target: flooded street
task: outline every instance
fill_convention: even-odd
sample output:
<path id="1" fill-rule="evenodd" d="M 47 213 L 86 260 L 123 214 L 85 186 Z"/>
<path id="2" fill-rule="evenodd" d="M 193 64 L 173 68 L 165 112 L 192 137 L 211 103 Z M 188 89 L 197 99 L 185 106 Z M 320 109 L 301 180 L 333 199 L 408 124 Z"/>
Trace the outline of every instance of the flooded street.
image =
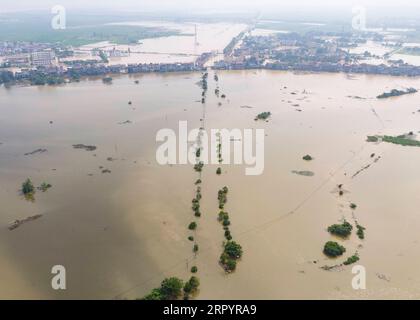
<path id="1" fill-rule="evenodd" d="M 170 23 L 162 21 L 136 21 L 130 22 L 115 23 L 110 25 L 127 26 L 160 27 L 168 30 L 180 32 L 178 35 L 167 36 L 147 39 L 143 39 L 136 44 L 124 45 L 107 42 L 108 41 L 86 45 L 78 48 L 80 55 L 76 58 L 71 58 L 68 60 L 81 59 L 91 59 L 96 58 L 89 51 L 95 48 L 99 48 L 103 50 L 121 50 L 122 52 L 130 50 L 130 52 L 127 56 L 117 57 L 110 57 L 109 65 L 148 63 L 190 63 L 195 61 L 199 55 L 208 52 L 223 52 L 223 50 L 229 43 L 231 39 L 247 29 L 247 25 L 238 23 L 200 23 L 196 22 L 184 23 Z"/>
<path id="2" fill-rule="evenodd" d="M 365 141 L 368 135 L 398 135 L 410 132 L 420 133 L 420 106 L 418 94 L 379 100 L 375 96 L 396 88 L 420 87 L 420 78 L 332 74 L 298 74 L 270 71 L 218 71 L 220 92 L 227 95 L 225 99 L 215 97 L 214 71 L 210 71 L 208 96 L 205 106 L 205 129 L 261 128 L 265 130 L 265 170 L 261 176 L 245 176 L 245 165 L 224 165 L 220 176 L 216 175 L 217 165 L 204 165 L 202 180 L 201 216 L 195 237 L 200 246 L 199 254 L 194 257 L 187 227 L 192 220 L 191 200 L 194 196 L 196 175 L 192 165 L 160 166 L 155 159 L 157 131 L 163 128 L 178 130 L 178 121 L 188 120 L 188 129 L 200 128 L 203 109 L 201 102 L 200 73 L 154 74 L 115 77 L 111 86 L 94 79 L 53 87 L 0 87 L 0 299 L 76 298 L 81 299 L 129 299 L 142 297 L 168 276 L 189 277 L 191 265 L 197 265 L 201 284 L 198 299 L 259 299 L 420 298 L 420 192 L 420 148 Z M 343 217 L 352 223 L 355 219 L 366 228 L 364 240 L 359 240 L 355 234 L 342 242 L 347 249 L 345 257 L 357 252 L 367 272 L 367 290 L 353 291 L 351 265 L 325 272 L 321 267 L 341 262 L 323 256 L 323 243 L 334 238 L 326 230 L 329 225 L 339 222 Z M 226 275 L 218 263 L 222 251 L 223 231 L 217 219 L 218 211 L 217 191 L 224 186 L 229 186 L 228 211 L 232 221 L 230 229 L 236 241 L 242 245 L 245 252 L 234 274 Z M 51 267 L 62 264 L 67 270 L 67 290 L 57 292 L 51 288 Z M 33 202 L 27 200 L 18 192 L 27 177 L 38 187 L 44 181 L 53 184 L 47 192 L 37 191 Z M 7 228 L 11 222 L 39 214 L 43 216 L 12 231 Z M 268 111 L 273 115 L 268 122 L 254 120 L 256 115 Z M 92 151 L 72 148 L 73 144 L 84 144 L 98 147 Z M 310 171 L 315 174 L 310 177 L 293 174 L 292 171 Z M 315 158 L 310 163 L 301 159 L 307 153 Z M 337 187 L 343 185 L 344 194 L 340 196 Z M 358 204 L 356 211 L 349 208 L 350 203 Z M 48 151 L 25 155 L 39 149 Z"/>

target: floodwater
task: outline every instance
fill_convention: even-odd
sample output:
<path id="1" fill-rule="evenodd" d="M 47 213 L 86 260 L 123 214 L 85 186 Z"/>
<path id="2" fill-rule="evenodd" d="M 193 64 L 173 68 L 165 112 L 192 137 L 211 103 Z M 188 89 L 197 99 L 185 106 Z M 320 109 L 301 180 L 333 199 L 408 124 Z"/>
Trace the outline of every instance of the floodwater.
<path id="1" fill-rule="evenodd" d="M 148 63 L 187 63 L 194 62 L 199 55 L 206 52 L 222 52 L 232 39 L 243 31 L 247 29 L 247 25 L 238 23 L 171 23 L 160 21 L 143 21 L 139 22 L 133 21 L 131 22 L 113 23 L 116 25 L 141 26 L 150 27 L 159 27 L 180 32 L 181 33 L 177 35 L 139 40 L 139 44 L 127 45 L 118 45 L 107 42 L 102 42 L 86 45 L 79 48 L 85 57 L 78 55 L 77 59 L 84 59 L 93 57 L 89 54 L 86 58 L 86 50 L 91 50 L 95 48 L 100 48 L 103 50 L 120 50 L 124 52 L 131 51 L 130 55 L 118 57 L 112 57 L 108 60 L 110 65 L 123 64 Z"/>
<path id="2" fill-rule="evenodd" d="M 417 94 L 378 101 L 375 96 L 396 87 L 420 87 L 420 79 L 359 75 L 351 77 L 341 74 L 300 74 L 264 71 L 219 72 L 220 92 L 226 94 L 226 100 L 214 96 L 213 72 L 210 72 L 208 97 L 205 107 L 205 126 L 207 130 L 221 128 L 265 128 L 265 170 L 261 176 L 245 176 L 245 165 L 223 165 L 221 176 L 216 175 L 216 165 L 205 165 L 202 177 L 202 215 L 195 237 L 200 249 L 197 256 L 193 255 L 187 226 L 194 219 L 191 207 L 197 176 L 192 165 L 160 166 L 155 159 L 157 130 L 164 128 L 178 129 L 178 121 L 187 119 L 189 128 L 198 128 L 203 114 L 200 88 L 195 84 L 200 78 L 200 73 L 156 74 L 117 77 L 110 86 L 93 79 L 56 87 L 16 87 L 0 90 L 0 298 L 118 299 L 142 297 L 167 276 L 189 277 L 191 265 L 198 265 L 201 284 L 198 299 L 261 299 L 420 298 L 420 216 L 418 210 L 420 206 L 420 148 L 365 142 L 367 135 L 380 134 L 394 135 L 420 131 L 420 107 Z M 228 202 L 225 208 L 230 214 L 233 238 L 243 246 L 244 254 L 234 274 L 226 275 L 218 264 L 224 232 L 217 220 L 217 191 L 225 185 L 229 187 Z M 323 243 L 334 238 L 326 231 L 327 226 L 345 218 L 353 224 L 353 215 L 366 229 L 366 238 L 362 242 L 354 234 L 347 240 L 337 240 L 347 248 L 345 256 L 335 261 L 322 255 Z M 357 251 L 367 274 L 367 290 L 352 290 L 352 266 L 329 271 L 321 270 L 321 266 L 339 263 Z M 46 192 L 37 191 L 33 203 L 19 194 L 20 184 L 29 176 L 37 187 L 44 181 L 54 186 Z M 62 264 L 66 268 L 67 290 L 56 291 L 51 288 L 51 267 Z M 10 231 L 8 223 L 37 214 L 44 216 Z M 268 110 L 273 114 L 269 122 L 254 122 L 255 115 Z M 71 148 L 78 143 L 98 146 L 94 152 Z M 312 178 L 293 174 L 293 170 L 315 172 Z M 301 157 L 311 154 L 315 160 L 306 163 Z M 48 151 L 31 155 L 23 155 L 40 148 Z M 343 184 L 344 195 L 338 196 L 337 184 Z M 371 166 L 354 177 L 355 172 L 370 164 Z M 350 202 L 358 206 L 352 215 Z"/>

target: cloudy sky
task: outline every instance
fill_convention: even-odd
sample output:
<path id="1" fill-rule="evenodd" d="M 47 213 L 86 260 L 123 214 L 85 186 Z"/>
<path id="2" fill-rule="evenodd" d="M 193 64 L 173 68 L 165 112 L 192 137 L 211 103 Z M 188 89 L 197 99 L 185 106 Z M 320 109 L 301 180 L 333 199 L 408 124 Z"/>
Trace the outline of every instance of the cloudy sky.
<path id="1" fill-rule="evenodd" d="M 178 9 L 182 7 L 187 7 L 198 10 L 204 8 L 237 10 L 242 9 L 257 8 L 262 9 L 275 8 L 280 9 L 285 6 L 356 6 L 354 5 L 389 7 L 389 6 L 400 7 L 404 7 L 413 6 L 420 7 L 420 1 L 416 0 L 117 0 L 19 0 L 0 0 L 0 11 L 16 11 L 39 10 L 47 10 L 55 5 L 62 5 L 70 9 L 87 9 L 91 10 L 100 9 L 135 10 L 137 11 L 163 9 L 167 10 Z"/>

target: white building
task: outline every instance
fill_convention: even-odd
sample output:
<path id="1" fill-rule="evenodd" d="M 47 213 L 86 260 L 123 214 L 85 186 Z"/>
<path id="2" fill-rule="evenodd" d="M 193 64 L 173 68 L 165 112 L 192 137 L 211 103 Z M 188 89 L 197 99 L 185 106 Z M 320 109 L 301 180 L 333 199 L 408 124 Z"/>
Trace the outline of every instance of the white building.
<path id="1" fill-rule="evenodd" d="M 55 57 L 55 55 L 53 51 L 42 51 L 38 52 L 35 52 L 31 53 L 31 57 L 32 65 L 37 66 L 51 66 Z"/>

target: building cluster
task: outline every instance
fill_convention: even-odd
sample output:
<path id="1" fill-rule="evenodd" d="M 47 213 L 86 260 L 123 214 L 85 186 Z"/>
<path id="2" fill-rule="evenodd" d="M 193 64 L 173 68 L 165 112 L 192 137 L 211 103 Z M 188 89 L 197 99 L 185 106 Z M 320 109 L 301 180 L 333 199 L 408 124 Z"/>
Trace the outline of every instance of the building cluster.
<path id="1" fill-rule="evenodd" d="M 223 60 L 215 63 L 214 68 L 228 70 L 253 69 L 292 70 L 301 71 L 324 72 L 339 72 L 393 75 L 416 76 L 420 75 L 420 67 L 402 63 L 401 61 L 390 61 L 386 64 L 369 64 L 365 60 L 370 57 L 365 54 L 352 54 L 349 49 L 364 40 L 358 38 L 354 39 L 347 36 L 334 36 L 328 37 L 316 35 L 282 34 L 280 33 L 267 36 L 248 36 L 244 38 L 240 46 L 234 49 L 232 53 Z"/>
<path id="2" fill-rule="evenodd" d="M 58 84 L 67 81 L 77 80 L 82 77 L 97 76 L 102 76 L 116 74 L 149 73 L 152 72 L 183 72 L 200 71 L 204 70 L 202 66 L 199 66 L 194 63 L 161 63 L 118 65 L 108 65 L 104 63 L 94 63 L 90 64 L 80 63 L 81 64 L 74 63 L 71 67 L 55 66 L 40 66 L 36 68 L 28 68 L 15 72 L 0 69 L 0 84 L 5 84 L 17 82 L 28 82 L 32 84 Z"/>
<path id="3" fill-rule="evenodd" d="M 3 41 L 5 42 L 0 42 L 0 57 L 16 55 L 21 54 L 29 54 L 33 52 L 41 51 L 52 48 L 50 47 L 52 46 L 48 44 L 29 42 L 19 42 Z"/>
<path id="4" fill-rule="evenodd" d="M 129 55 L 130 51 L 124 51 L 113 49 L 106 52 L 100 50 L 92 51 L 94 56 L 99 55 L 102 59 L 74 60 L 64 60 L 60 61 L 61 57 L 67 58 L 75 55 L 72 50 L 57 47 L 55 48 L 44 46 L 31 46 L 23 43 L 15 46 L 11 50 L 11 44 L 3 43 L 3 56 L 1 56 L 0 83 L 13 83 L 19 81 L 26 81 L 37 84 L 49 83 L 54 84 L 87 76 L 98 76 L 114 74 L 135 73 L 166 72 L 183 72 L 200 71 L 204 69 L 204 65 L 215 53 L 204 53 L 197 58 L 195 62 L 187 63 L 152 63 L 124 64 L 112 65 L 108 63 L 108 57 L 119 57 Z M 21 50 L 16 49 L 20 46 Z M 12 53 L 13 50 L 14 54 L 6 55 Z"/>
<path id="5" fill-rule="evenodd" d="M 335 72 L 377 74 L 403 76 L 420 76 L 420 67 L 407 64 L 400 60 L 390 60 L 386 55 L 382 58 L 387 62 L 382 64 L 371 64 L 368 60 L 374 58 L 379 58 L 368 53 L 356 54 L 351 53 L 350 49 L 367 41 L 367 37 L 343 33 L 330 35 L 311 33 L 304 35 L 293 33 L 277 33 L 265 36 L 253 36 L 248 32 L 242 32 L 230 42 L 224 50 L 224 59 L 213 63 L 213 68 L 226 70 L 257 69 L 288 70 L 318 72 Z M 16 42 L 0 42 L 0 84 L 12 83 L 18 81 L 27 81 L 34 84 L 54 84 L 87 76 L 100 76 L 125 73 L 176 72 L 202 71 L 217 52 L 207 52 L 200 55 L 193 63 L 147 63 L 110 65 L 108 58 L 130 55 L 130 50 L 125 51 L 114 48 L 108 51 L 93 49 L 91 54 L 101 57 L 81 60 L 61 59 L 75 56 L 73 49 L 43 44 Z"/>

